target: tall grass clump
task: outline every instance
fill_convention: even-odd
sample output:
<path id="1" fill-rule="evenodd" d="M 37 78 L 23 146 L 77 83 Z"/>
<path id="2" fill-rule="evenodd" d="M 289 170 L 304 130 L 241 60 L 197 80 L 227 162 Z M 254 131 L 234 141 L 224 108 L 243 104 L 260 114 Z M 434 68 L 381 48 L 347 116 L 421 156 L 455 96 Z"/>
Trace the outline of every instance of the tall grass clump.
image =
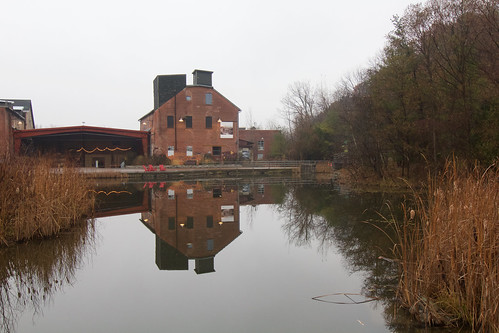
<path id="1" fill-rule="evenodd" d="M 398 229 L 400 243 L 396 250 L 401 259 L 401 277 L 398 288 L 398 294 L 404 306 L 421 321 L 429 325 L 466 325 L 478 332 L 499 332 L 499 175 L 499 168 L 497 163 L 485 170 L 476 167 L 470 171 L 463 171 L 454 160 L 448 163 L 444 172 L 438 177 L 430 181 L 426 195 L 416 195 L 416 208 L 408 211 L 404 222 Z"/>
<path id="2" fill-rule="evenodd" d="M 0 160 L 0 245 L 7 245 L 12 243 L 41 237 L 52 236 L 65 229 L 69 228 L 83 217 L 91 214 L 93 207 L 93 199 L 88 193 L 88 185 L 83 175 L 72 167 L 54 168 L 52 160 L 48 158 L 9 157 Z"/>

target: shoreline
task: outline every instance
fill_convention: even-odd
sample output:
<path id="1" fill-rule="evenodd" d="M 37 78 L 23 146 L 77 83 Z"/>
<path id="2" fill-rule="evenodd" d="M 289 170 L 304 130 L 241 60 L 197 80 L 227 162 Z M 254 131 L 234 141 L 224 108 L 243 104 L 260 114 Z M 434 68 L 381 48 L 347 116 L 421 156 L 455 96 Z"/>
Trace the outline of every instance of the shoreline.
<path id="1" fill-rule="evenodd" d="M 154 166 L 156 171 L 145 171 L 142 166 L 128 166 L 124 168 L 78 168 L 79 172 L 83 174 L 86 178 L 97 179 L 115 178 L 131 180 L 143 180 L 147 181 L 154 180 L 175 180 L 201 178 L 216 178 L 229 177 L 252 176 L 302 176 L 302 171 L 300 166 L 258 166 L 249 167 L 233 164 L 229 165 L 174 166 L 165 166 L 165 171 L 160 171 L 158 166 Z"/>

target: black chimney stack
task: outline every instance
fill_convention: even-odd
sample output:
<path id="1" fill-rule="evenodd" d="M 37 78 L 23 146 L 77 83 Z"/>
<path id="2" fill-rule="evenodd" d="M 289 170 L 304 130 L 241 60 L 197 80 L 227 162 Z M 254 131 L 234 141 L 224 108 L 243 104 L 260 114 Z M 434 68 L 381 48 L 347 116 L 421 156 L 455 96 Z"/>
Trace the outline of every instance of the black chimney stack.
<path id="1" fill-rule="evenodd" d="M 197 69 L 193 71 L 193 85 L 202 86 L 212 87 L 212 71 L 207 71 Z"/>
<path id="2" fill-rule="evenodd" d="M 176 75 L 159 75 L 155 78 L 153 82 L 154 90 L 154 109 L 158 108 L 177 94 L 186 87 L 186 74 L 178 74 Z"/>

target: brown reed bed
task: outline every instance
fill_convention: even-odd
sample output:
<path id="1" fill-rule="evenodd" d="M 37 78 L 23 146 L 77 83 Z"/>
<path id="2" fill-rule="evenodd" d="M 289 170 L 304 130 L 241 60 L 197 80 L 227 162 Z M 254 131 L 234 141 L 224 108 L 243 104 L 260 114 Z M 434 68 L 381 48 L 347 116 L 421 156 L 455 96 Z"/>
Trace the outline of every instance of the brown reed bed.
<path id="1" fill-rule="evenodd" d="M 8 157 L 0 160 L 0 245 L 7 245 L 17 242 L 54 235 L 63 230 L 70 228 L 83 217 L 89 216 L 93 209 L 93 199 L 88 191 L 89 187 L 85 177 L 74 168 L 66 166 L 62 168 L 54 168 L 54 162 L 49 158 Z"/>
<path id="2" fill-rule="evenodd" d="M 397 230 L 400 244 L 394 248 L 401 261 L 401 276 L 398 288 L 398 295 L 403 305 L 420 321 L 428 325 L 470 326 L 475 332 L 499 332 L 499 168 L 498 163 L 484 170 L 476 166 L 471 172 L 458 167 L 456 160 L 448 163 L 445 171 L 438 177 L 430 181 L 425 195 L 416 195 L 416 207 L 412 209 L 407 208 L 404 223 L 397 226 Z"/>

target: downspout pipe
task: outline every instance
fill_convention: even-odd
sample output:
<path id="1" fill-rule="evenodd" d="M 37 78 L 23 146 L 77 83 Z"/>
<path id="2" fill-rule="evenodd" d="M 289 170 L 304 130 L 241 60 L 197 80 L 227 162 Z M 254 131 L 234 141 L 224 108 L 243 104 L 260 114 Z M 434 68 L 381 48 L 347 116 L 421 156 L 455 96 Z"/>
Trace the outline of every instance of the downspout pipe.
<path id="1" fill-rule="evenodd" d="M 175 93 L 174 100 L 174 150 L 177 151 L 177 115 L 177 108 L 176 97 L 177 95 Z"/>

